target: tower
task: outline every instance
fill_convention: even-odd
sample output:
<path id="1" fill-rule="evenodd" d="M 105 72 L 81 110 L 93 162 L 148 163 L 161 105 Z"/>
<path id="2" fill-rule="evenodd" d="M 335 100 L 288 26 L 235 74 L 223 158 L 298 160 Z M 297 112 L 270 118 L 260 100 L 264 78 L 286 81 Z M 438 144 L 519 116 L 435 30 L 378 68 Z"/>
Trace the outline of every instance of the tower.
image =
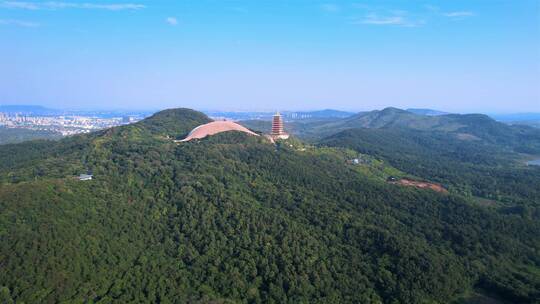
<path id="1" fill-rule="evenodd" d="M 273 117 L 272 122 L 272 127 L 271 134 L 270 134 L 273 139 L 286 139 L 290 136 L 288 134 L 284 132 L 284 129 L 282 117 L 279 112 L 276 112 Z"/>
<path id="2" fill-rule="evenodd" d="M 272 129 L 271 134 L 275 136 L 278 136 L 283 134 L 283 123 L 281 115 L 280 116 L 279 112 L 276 112 L 276 114 L 274 114 L 272 122 Z"/>

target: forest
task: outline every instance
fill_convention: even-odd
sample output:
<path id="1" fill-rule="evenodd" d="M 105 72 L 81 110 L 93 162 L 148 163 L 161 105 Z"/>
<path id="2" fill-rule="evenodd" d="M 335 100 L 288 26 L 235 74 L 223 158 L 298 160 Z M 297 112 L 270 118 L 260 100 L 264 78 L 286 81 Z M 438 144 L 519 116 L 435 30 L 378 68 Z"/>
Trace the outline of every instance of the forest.
<path id="1" fill-rule="evenodd" d="M 509 151 L 501 146 L 478 141 L 464 141 L 442 132 L 422 131 L 388 128 L 390 129 L 350 129 L 319 141 L 323 145 L 351 148 L 359 152 L 368 154 L 387 161 L 391 166 L 419 177 L 444 184 L 448 188 L 458 194 L 469 197 L 475 196 L 522 207 L 528 206 L 530 210 L 535 210 L 537 218 L 539 216 L 540 188 L 540 168 L 536 166 L 526 166 L 520 155 Z"/>
<path id="2" fill-rule="evenodd" d="M 172 139 L 183 138 L 192 128 L 209 121 L 209 117 L 186 108 L 162 111 L 138 123 L 54 141 L 35 141 L 0 146 L 0 302 L 7 303 L 458 303 L 470 294 L 480 293 L 503 303 L 540 303 L 540 241 L 539 190 L 540 169 L 510 166 L 510 152 L 484 153 L 479 143 L 462 149 L 451 142 L 443 149 L 441 135 L 432 132 L 373 129 L 351 129 L 308 145 L 296 139 L 274 145 L 262 138 L 231 132 L 177 145 Z M 403 174 L 440 182 L 451 191 L 447 194 L 386 183 L 387 174 Z M 346 161 L 353 154 L 373 160 L 354 166 Z M 75 175 L 92 172 L 94 180 L 78 181 Z M 478 204 L 478 197 L 495 201 L 495 206 Z"/>
<path id="3" fill-rule="evenodd" d="M 4 144 L 8 144 L 17 143 L 30 140 L 43 139 L 58 139 L 62 137 L 62 134 L 56 132 L 43 130 L 35 130 L 19 128 L 12 128 L 0 127 L 0 145 Z"/>

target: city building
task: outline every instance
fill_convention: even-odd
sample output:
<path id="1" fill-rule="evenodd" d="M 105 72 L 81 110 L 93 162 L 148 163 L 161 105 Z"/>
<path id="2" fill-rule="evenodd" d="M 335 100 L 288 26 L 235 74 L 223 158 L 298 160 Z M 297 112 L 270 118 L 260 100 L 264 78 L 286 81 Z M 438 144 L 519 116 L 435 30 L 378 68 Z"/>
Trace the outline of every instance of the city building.
<path id="1" fill-rule="evenodd" d="M 122 123 L 127 124 L 134 122 L 134 118 L 130 116 L 125 116 L 123 117 L 122 118 Z"/>
<path id="2" fill-rule="evenodd" d="M 270 136 L 275 140 L 278 139 L 285 139 L 289 138 L 289 136 L 284 130 L 284 126 L 282 117 L 279 112 L 275 112 L 277 113 L 273 116 L 272 123 L 272 128 Z"/>

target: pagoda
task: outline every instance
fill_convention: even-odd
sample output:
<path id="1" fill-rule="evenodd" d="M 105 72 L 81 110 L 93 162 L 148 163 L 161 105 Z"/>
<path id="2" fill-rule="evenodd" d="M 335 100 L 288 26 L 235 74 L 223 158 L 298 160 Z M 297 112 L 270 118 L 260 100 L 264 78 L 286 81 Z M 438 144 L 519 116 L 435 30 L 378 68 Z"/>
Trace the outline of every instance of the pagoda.
<path id="1" fill-rule="evenodd" d="M 272 128 L 270 136 L 275 140 L 278 139 L 285 139 L 290 138 L 288 134 L 284 132 L 284 126 L 282 117 L 279 112 L 275 112 L 277 113 L 273 115 L 272 124 Z"/>

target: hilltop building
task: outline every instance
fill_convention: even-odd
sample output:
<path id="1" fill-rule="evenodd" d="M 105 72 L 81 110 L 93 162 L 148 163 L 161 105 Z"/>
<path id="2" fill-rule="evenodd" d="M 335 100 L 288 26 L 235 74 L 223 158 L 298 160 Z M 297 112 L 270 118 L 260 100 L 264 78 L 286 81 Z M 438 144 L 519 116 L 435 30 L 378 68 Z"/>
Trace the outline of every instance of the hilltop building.
<path id="1" fill-rule="evenodd" d="M 232 131 L 237 131 L 254 136 L 261 136 L 239 124 L 232 121 L 215 121 L 195 127 L 183 140 L 174 140 L 174 142 L 178 143 L 190 141 L 196 139 L 200 139 L 223 132 Z M 278 139 L 286 139 L 290 137 L 284 130 L 282 117 L 278 112 L 273 116 L 272 125 L 272 129 L 270 134 L 266 134 L 263 136 L 273 143 Z"/>
<path id="2" fill-rule="evenodd" d="M 272 128 L 270 136 L 275 140 L 278 139 L 285 139 L 289 138 L 289 136 L 284 130 L 283 120 L 282 117 L 279 112 L 275 112 L 277 113 L 273 116 L 272 124 Z"/>

